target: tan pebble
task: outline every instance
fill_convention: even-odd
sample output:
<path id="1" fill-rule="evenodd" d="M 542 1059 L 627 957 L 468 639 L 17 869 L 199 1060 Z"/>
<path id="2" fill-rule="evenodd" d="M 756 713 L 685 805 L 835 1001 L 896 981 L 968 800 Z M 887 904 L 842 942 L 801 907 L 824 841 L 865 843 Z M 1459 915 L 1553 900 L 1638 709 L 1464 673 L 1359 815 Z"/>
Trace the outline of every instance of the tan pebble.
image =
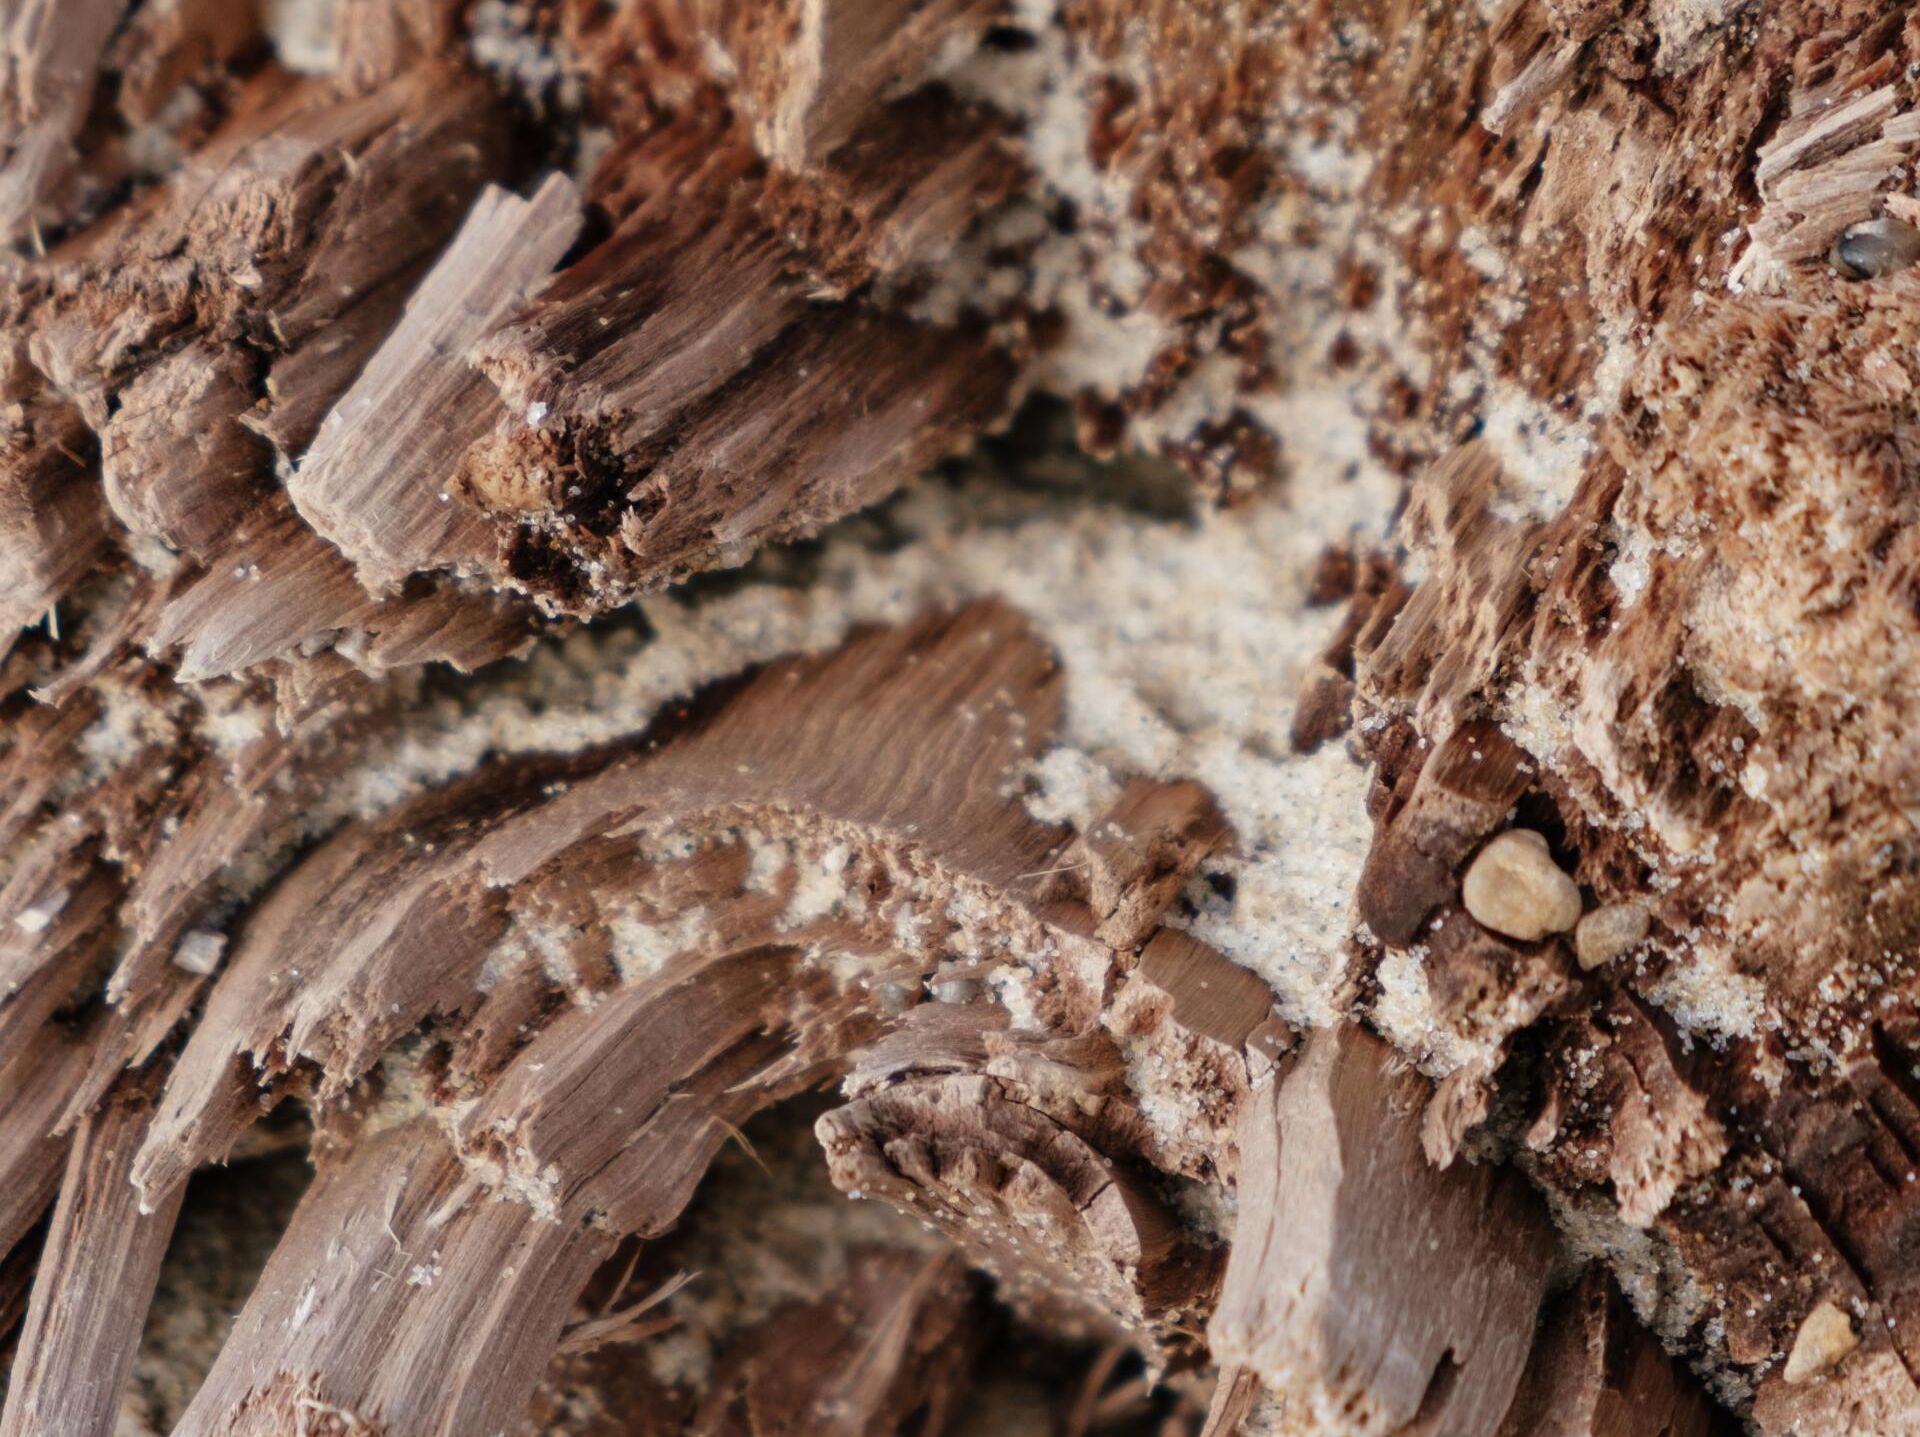
<path id="1" fill-rule="evenodd" d="M 1572 929 L 1580 917 L 1582 904 L 1577 884 L 1553 862 L 1544 836 L 1530 829 L 1510 829 L 1495 836 L 1475 858 L 1463 881 L 1462 895 L 1467 912 L 1484 927 L 1513 938 L 1529 941 Z"/>
<path id="2" fill-rule="evenodd" d="M 1849 1315 L 1833 1301 L 1827 1300 L 1817 1305 L 1801 1324 L 1785 1365 L 1783 1376 L 1787 1383 L 1801 1383 L 1832 1369 L 1858 1346 L 1859 1340 Z"/>
<path id="3" fill-rule="evenodd" d="M 1646 939 L 1650 926 L 1649 915 L 1643 906 L 1633 901 L 1605 905 L 1588 913 L 1580 919 L 1575 930 L 1574 944 L 1578 963 L 1583 970 L 1592 970 L 1610 962 Z"/>

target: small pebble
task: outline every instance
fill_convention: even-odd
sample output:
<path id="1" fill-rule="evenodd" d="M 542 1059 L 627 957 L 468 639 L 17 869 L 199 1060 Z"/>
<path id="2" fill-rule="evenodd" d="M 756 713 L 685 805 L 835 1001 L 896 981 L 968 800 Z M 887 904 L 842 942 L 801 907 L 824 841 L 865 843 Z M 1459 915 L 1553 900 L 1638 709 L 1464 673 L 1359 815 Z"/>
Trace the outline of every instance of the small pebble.
<path id="1" fill-rule="evenodd" d="M 1572 929 L 1581 916 L 1582 902 L 1577 884 L 1553 862 L 1545 837 L 1534 830 L 1512 828 L 1495 836 L 1481 851 L 1467 871 L 1461 892 L 1467 912 L 1481 925 L 1493 931 L 1525 942 Z"/>
<path id="2" fill-rule="evenodd" d="M 1634 902 L 1622 902 L 1602 906 L 1583 916 L 1575 929 L 1574 944 L 1577 960 L 1582 970 L 1592 970 L 1607 964 L 1645 940 L 1650 928 L 1649 916 L 1644 906 Z"/>
<path id="3" fill-rule="evenodd" d="M 979 979 L 969 977 L 943 979 L 932 984 L 932 995 L 936 1002 L 955 1005 L 970 1003 L 981 997 L 984 992 L 984 985 Z"/>
<path id="4" fill-rule="evenodd" d="M 1802 1383 L 1835 1367 L 1858 1346 L 1859 1340 L 1849 1315 L 1831 1300 L 1824 1300 L 1802 1322 L 1786 1362 L 1783 1375 L 1787 1383 Z"/>
<path id="5" fill-rule="evenodd" d="M 39 907 L 25 908 L 15 916 L 14 923 L 19 930 L 29 935 L 34 935 L 44 931 L 49 927 L 56 915 L 47 909 Z"/>
<path id="6" fill-rule="evenodd" d="M 226 944 L 226 936 L 209 930 L 194 930 L 185 935 L 178 943 L 172 959 L 176 966 L 190 973 L 206 975 L 215 972 Z"/>
<path id="7" fill-rule="evenodd" d="M 1834 268 L 1846 278 L 1860 281 L 1876 279 L 1908 267 L 1920 259 L 1920 228 L 1891 217 L 1882 217 L 1849 227 L 1834 242 L 1829 257 Z"/>

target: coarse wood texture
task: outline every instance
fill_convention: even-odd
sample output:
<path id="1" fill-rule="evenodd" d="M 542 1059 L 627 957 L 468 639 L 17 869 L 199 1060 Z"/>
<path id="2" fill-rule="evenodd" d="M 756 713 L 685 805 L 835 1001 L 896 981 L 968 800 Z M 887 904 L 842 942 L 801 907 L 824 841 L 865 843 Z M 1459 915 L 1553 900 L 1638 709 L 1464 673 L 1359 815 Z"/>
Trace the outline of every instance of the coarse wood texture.
<path id="1" fill-rule="evenodd" d="M 1870 0 L 1271 0 L 616 0 L 0 0 L 0 1437 L 395 1437 L 1159 1432 L 1167 1437 L 1897 1437 L 1920 1433 L 1920 714 L 1920 15 Z"/>
<path id="2" fill-rule="evenodd" d="M 111 1430 L 183 1190 L 143 1215 L 127 1173 L 150 1116 L 152 1076 L 129 1078 L 76 1126 L 10 1375 L 7 1404 L 0 1428 L 11 1437 L 43 1432 Z"/>

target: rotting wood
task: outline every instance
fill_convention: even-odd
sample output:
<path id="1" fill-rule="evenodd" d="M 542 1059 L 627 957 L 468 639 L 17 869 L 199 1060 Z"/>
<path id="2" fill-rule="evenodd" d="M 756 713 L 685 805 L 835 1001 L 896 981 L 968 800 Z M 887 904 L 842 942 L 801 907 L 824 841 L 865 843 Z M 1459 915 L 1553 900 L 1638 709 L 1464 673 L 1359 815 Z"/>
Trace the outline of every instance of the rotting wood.
<path id="1" fill-rule="evenodd" d="M 183 1193 L 152 1213 L 142 1214 L 126 1171 L 151 1110 L 153 1075 L 129 1078 L 76 1128 L 9 1380 L 0 1432 L 12 1437 L 58 1431 L 68 1437 L 103 1437 L 114 1430 L 122 1390 L 133 1364 L 144 1316 Z"/>
<path id="2" fill-rule="evenodd" d="M 716 1371 L 709 1393 L 689 1430 L 705 1437 L 776 1431 L 795 1424 L 825 1433 L 905 1432 L 916 1419 L 937 1429 L 965 1406 L 963 1386 L 981 1336 L 977 1307 L 960 1264 L 950 1256 L 878 1251 L 858 1254 L 844 1284 L 812 1303 L 790 1305 L 752 1330 Z"/>
<path id="3" fill-rule="evenodd" d="M 37 235 L 43 214 L 59 212 L 50 202 L 79 162 L 78 142 L 85 123 L 102 55 L 126 7 L 125 0 L 86 0 L 71 6 L 56 0 L 22 0 L 0 15 L 0 77 L 4 77 L 4 109 L 0 113 L 0 236 L 10 243 L 27 234 Z"/>
<path id="4" fill-rule="evenodd" d="M 576 194 L 564 177 L 553 176 L 528 201 L 498 189 L 484 193 L 436 267 L 420 282 L 390 334 L 322 423 L 287 486 L 301 517 L 351 559 L 361 584 L 379 593 L 415 572 L 446 568 L 474 570 L 491 554 L 490 536 L 453 483 L 445 453 L 484 434 L 499 411 L 501 401 L 462 356 L 496 319 L 515 308 L 555 265 L 576 235 L 580 221 Z"/>
<path id="5" fill-rule="evenodd" d="M 1257 1372 L 1271 1389 L 1286 1393 L 1302 1431 L 1495 1433 L 1514 1399 L 1528 1355 L 1551 1264 L 1551 1224 L 1520 1178 L 1508 1171 L 1456 1167 L 1444 1175 L 1428 1166 L 1413 1108 L 1422 1085 L 1408 1074 L 1393 1074 L 1390 1049 L 1369 1034 L 1352 1028 L 1316 1033 L 1274 1081 L 1254 1090 L 1241 1124 L 1241 1214 L 1220 1303 L 1209 1325 L 1209 1346 L 1222 1364 Z"/>
<path id="6" fill-rule="evenodd" d="M 18 1239 L 81 1208 L 80 1151 L 123 1102 L 126 1069 L 175 1064 L 158 1141 L 127 1155 L 160 1205 L 278 1100 L 313 1105 L 320 1179 L 185 1430 L 462 1431 L 508 1424 L 566 1368 L 584 1385 L 541 1411 L 562 1431 L 625 1380 L 660 1423 L 773 1433 L 798 1403 L 926 1437 L 963 1415 L 973 1321 L 1109 1343 L 1056 1413 L 1062 1431 L 1159 1408 L 1167 1432 L 1279 1431 L 1353 1377 L 1230 1307 L 1262 1183 L 1304 1183 L 1249 1122 L 1329 1106 L 1315 1064 L 1369 1023 L 1427 1075 L 1375 1073 L 1340 1127 L 1448 1224 L 1458 1271 L 1403 1255 L 1442 1334 L 1340 1420 L 1410 1431 L 1712 1430 L 1644 1320 L 1765 1437 L 1892 1437 L 1920 1429 L 1913 783 L 1914 285 L 1920 29 L 1869 2 L 1283 6 L 1258 22 L 1178 1 L 524 7 L 368 0 L 317 7 L 18 2 L 0 24 L 0 214 L 16 242 L 0 302 L 0 1014 L 0 1313 L 35 1265 L 54 1289 L 72 1248 Z M 964 1353 L 921 1352 L 965 1260 L 893 1253 L 742 1321 L 704 1374 L 653 1333 L 627 1366 L 547 1361 L 634 1231 L 664 1250 L 710 1159 L 758 1109 L 833 1080 L 837 1173 L 933 1212 L 1012 1304 L 965 1289 Z M 883 500 L 1039 392 L 1095 454 L 1155 449 L 1241 513 L 1146 520 L 1105 489 L 925 488 L 820 546 L 767 550 Z M 1571 1290 L 1513 1304 L 1490 1348 L 1449 1303 L 1545 1231 L 1501 1159 L 1516 1157 L 1579 1246 L 1614 1263 L 1633 1312 L 1589 1269 Z M 1261 1263 L 1347 1254 L 1380 1193 L 1344 1190 Z M 854 1342 L 847 1390 L 792 1365 L 810 1323 Z M 328 1318 L 300 1311 L 319 1233 L 371 1241 L 327 1281 Z M 990 607 L 912 616 L 991 592 L 1024 595 L 1040 637 Z M 1519 843 L 1535 899 L 1482 883 Z M 397 1172 L 416 1208 L 388 1230 L 380 1181 Z M 1101 1397 L 1127 1344 L 1167 1370 L 1129 1378 Z M 1471 1232 L 1456 1209 L 1491 1185 L 1501 1216 Z M 879 1289 L 937 1271 L 911 1316 Z M 638 1137 L 609 1117 L 629 1092 L 654 1105 Z M 481 1293 L 519 1243 L 544 1265 Z"/>

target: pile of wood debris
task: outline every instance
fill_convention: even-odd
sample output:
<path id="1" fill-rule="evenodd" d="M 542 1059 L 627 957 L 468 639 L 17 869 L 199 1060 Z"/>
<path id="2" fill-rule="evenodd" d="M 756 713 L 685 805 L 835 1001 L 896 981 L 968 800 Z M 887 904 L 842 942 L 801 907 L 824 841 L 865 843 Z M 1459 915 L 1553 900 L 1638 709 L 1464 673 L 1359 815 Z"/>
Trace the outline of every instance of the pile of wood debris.
<path id="1" fill-rule="evenodd" d="M 1273 0 L 0 0 L 0 1437 L 1114 1433 L 1467 1437 L 1901 1437 L 1920 1425 L 1920 195 L 1920 15 L 1873 0 Z"/>

